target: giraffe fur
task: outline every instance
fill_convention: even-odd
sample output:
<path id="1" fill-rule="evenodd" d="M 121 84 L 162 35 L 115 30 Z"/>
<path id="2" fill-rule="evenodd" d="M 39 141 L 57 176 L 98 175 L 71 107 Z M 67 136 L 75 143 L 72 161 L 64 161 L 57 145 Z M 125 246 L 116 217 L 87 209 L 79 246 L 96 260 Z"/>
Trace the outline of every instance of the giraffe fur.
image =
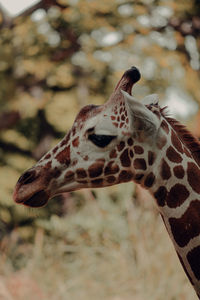
<path id="1" fill-rule="evenodd" d="M 200 297 L 200 186 L 199 182 L 200 174 L 200 143 L 186 128 L 177 121 L 166 114 L 165 109 L 160 107 L 158 103 L 158 98 L 155 94 L 147 96 L 140 102 L 131 95 L 132 87 L 140 78 L 140 72 L 134 67 L 125 72 L 108 101 L 101 106 L 89 105 L 81 109 L 77 116 L 71 129 L 60 142 L 37 162 L 35 166 L 24 172 L 17 182 L 14 193 L 14 202 L 33 207 L 39 207 L 44 205 L 54 196 L 63 192 L 68 192 L 83 188 L 99 188 L 130 181 L 133 181 L 147 189 L 152 194 L 185 272 L 199 297 Z"/>

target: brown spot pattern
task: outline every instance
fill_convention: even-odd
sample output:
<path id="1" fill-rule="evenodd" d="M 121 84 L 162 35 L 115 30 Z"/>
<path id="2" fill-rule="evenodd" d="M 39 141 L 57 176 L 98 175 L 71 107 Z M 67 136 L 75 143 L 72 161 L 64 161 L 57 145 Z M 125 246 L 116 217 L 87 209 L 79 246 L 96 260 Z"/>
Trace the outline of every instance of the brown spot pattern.
<path id="1" fill-rule="evenodd" d="M 176 218 L 169 218 L 169 222 L 171 229 L 172 233 L 177 244 L 181 247 L 185 247 L 191 239 L 199 235 L 200 233 L 200 202 L 197 200 L 195 200 L 190 203 L 190 205 L 186 211 L 182 216 L 182 217 L 178 219 Z"/>
<path id="2" fill-rule="evenodd" d="M 63 147 L 61 146 L 67 145 L 70 139 L 70 133 L 68 133 L 63 139 L 61 142 L 60 146 Z"/>
<path id="3" fill-rule="evenodd" d="M 177 183 L 179 184 L 175 184 L 171 189 L 168 194 L 167 201 L 167 203 L 170 208 L 174 208 L 178 207 L 187 199 L 189 195 L 189 191 L 187 189 L 184 185 Z"/>
<path id="4" fill-rule="evenodd" d="M 146 168 L 146 163 L 144 159 L 140 158 L 138 158 L 134 160 L 134 167 L 135 169 L 139 169 L 146 170 L 147 166 Z"/>
<path id="5" fill-rule="evenodd" d="M 157 204 L 162 207 L 165 205 L 166 199 L 168 194 L 167 190 L 165 186 L 160 186 L 156 192 L 155 191 L 154 195 L 157 201 Z"/>
<path id="6" fill-rule="evenodd" d="M 129 138 L 128 141 L 127 141 L 129 146 L 132 146 L 133 144 L 133 139 L 131 138 Z"/>
<path id="7" fill-rule="evenodd" d="M 129 167 L 131 165 L 131 161 L 128 154 L 128 149 L 125 149 L 121 155 L 120 156 L 120 160 L 123 167 Z"/>
<path id="8" fill-rule="evenodd" d="M 185 173 L 184 169 L 183 169 L 182 165 L 179 165 L 173 168 L 174 175 L 178 178 L 181 179 L 184 177 Z"/>
<path id="9" fill-rule="evenodd" d="M 194 163 L 190 162 L 188 164 L 187 175 L 188 181 L 193 190 L 197 193 L 200 193 L 200 183 L 199 185 L 200 171 L 199 169 Z"/>
<path id="10" fill-rule="evenodd" d="M 97 161 L 94 163 L 88 168 L 89 176 L 92 178 L 100 176 L 102 174 L 104 165 L 104 161 Z"/>
<path id="11" fill-rule="evenodd" d="M 72 132 L 73 137 L 76 133 L 76 127 L 73 127 Z"/>
<path id="12" fill-rule="evenodd" d="M 155 179 L 155 174 L 154 176 L 153 172 L 152 172 L 148 174 L 144 181 L 144 186 L 148 188 L 152 187 L 153 183 L 154 185 Z"/>
<path id="13" fill-rule="evenodd" d="M 166 155 L 170 161 L 177 163 L 178 163 L 182 162 L 182 158 L 180 154 L 176 152 L 172 146 L 171 146 L 167 149 L 166 154 Z"/>
<path id="14" fill-rule="evenodd" d="M 115 161 L 110 161 L 105 168 L 104 174 L 107 175 L 116 174 L 119 170 L 119 169 L 118 165 L 113 162 Z"/>
<path id="15" fill-rule="evenodd" d="M 119 182 L 126 182 L 130 181 L 133 177 L 133 176 L 132 172 L 123 170 L 123 171 L 120 172 L 119 177 Z"/>
<path id="16" fill-rule="evenodd" d="M 140 146 L 136 145 L 135 147 L 134 145 L 134 150 L 136 154 L 143 154 L 144 153 L 144 149 Z"/>
<path id="17" fill-rule="evenodd" d="M 51 167 L 52 162 L 50 161 L 46 163 L 47 164 L 43 166 L 45 167 L 43 168 L 48 169 Z"/>
<path id="18" fill-rule="evenodd" d="M 71 160 L 70 159 L 70 146 L 67 146 L 67 147 L 62 150 L 62 151 L 57 154 L 56 158 L 61 164 L 65 164 L 65 165 L 69 166 Z"/>
<path id="19" fill-rule="evenodd" d="M 115 149 L 111 150 L 109 157 L 112 158 L 116 158 L 117 157 L 117 153 Z"/>
<path id="20" fill-rule="evenodd" d="M 56 166 L 55 169 L 50 172 L 53 179 L 54 178 L 58 178 L 61 174 L 61 172 Z"/>
<path id="21" fill-rule="evenodd" d="M 75 166 L 78 162 L 77 158 L 76 160 L 75 158 L 72 163 L 72 166 Z"/>
<path id="22" fill-rule="evenodd" d="M 166 161 L 164 159 L 162 160 L 161 171 L 161 178 L 162 176 L 163 180 L 166 180 L 170 178 L 171 177 L 171 173 L 170 168 Z"/>
<path id="23" fill-rule="evenodd" d="M 54 155 L 57 151 L 58 149 L 58 146 L 56 146 L 53 150 Z"/>
<path id="24" fill-rule="evenodd" d="M 74 172 L 70 171 L 67 171 L 65 175 L 65 178 L 67 181 L 75 179 L 74 178 Z"/>
<path id="25" fill-rule="evenodd" d="M 108 176 L 106 179 L 107 182 L 110 183 L 110 184 L 115 182 L 116 180 L 117 179 L 113 176 Z"/>
<path id="26" fill-rule="evenodd" d="M 199 281 L 200 279 L 200 246 L 198 246 L 196 247 L 190 251 L 188 252 L 187 257 L 188 261 L 195 276 Z"/>
<path id="27" fill-rule="evenodd" d="M 117 148 L 119 152 L 122 151 L 125 146 L 125 142 L 123 141 L 121 141 L 117 146 Z"/>
<path id="28" fill-rule="evenodd" d="M 134 154 L 131 148 L 129 151 L 129 154 L 132 159 L 134 156 Z"/>
<path id="29" fill-rule="evenodd" d="M 86 171 L 82 168 L 78 168 L 76 171 L 77 177 L 79 178 L 83 178 L 87 177 L 87 175 Z"/>
<path id="30" fill-rule="evenodd" d="M 148 163 L 150 166 L 153 165 L 153 164 L 155 160 L 155 153 L 151 152 L 153 151 L 148 151 Z"/>
<path id="31" fill-rule="evenodd" d="M 45 159 L 49 159 L 51 156 L 50 152 L 49 154 L 48 154 L 43 158 Z"/>
<path id="32" fill-rule="evenodd" d="M 79 137 L 77 137 L 72 141 L 72 145 L 75 147 L 78 147 L 79 145 Z"/>
<path id="33" fill-rule="evenodd" d="M 182 144 L 180 140 L 175 133 L 173 129 L 172 131 L 171 133 L 171 137 L 172 143 L 177 150 L 182 153 L 183 153 L 183 149 Z"/>

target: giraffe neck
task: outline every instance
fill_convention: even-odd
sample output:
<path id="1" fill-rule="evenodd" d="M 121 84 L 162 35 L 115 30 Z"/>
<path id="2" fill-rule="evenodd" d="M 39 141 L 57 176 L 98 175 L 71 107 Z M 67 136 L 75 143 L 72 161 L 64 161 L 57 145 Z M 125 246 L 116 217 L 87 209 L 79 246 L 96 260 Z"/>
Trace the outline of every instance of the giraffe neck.
<path id="1" fill-rule="evenodd" d="M 199 298 L 200 296 L 200 187 L 198 180 L 200 177 L 200 165 L 193 155 L 191 149 L 183 140 L 183 136 L 178 134 L 173 127 L 166 123 L 163 119 L 162 126 L 165 132 L 158 146 L 162 151 L 157 151 L 155 161 L 152 165 L 148 167 L 148 172 L 140 181 L 141 185 L 149 190 L 155 199 L 161 215 L 167 230 L 173 243 L 184 270 L 195 289 Z"/>
<path id="2" fill-rule="evenodd" d="M 159 107 L 156 95 L 149 95 L 140 102 L 130 95 L 133 84 L 139 80 L 141 73 L 134 67 L 125 72 L 108 101 L 104 105 L 96 106 L 90 105 L 81 109 L 71 129 L 61 142 L 51 150 L 34 166 L 22 174 L 15 187 L 14 196 L 15 201 L 31 207 L 39 207 L 45 205 L 50 198 L 62 192 L 68 192 L 83 188 L 103 187 L 133 180 L 150 190 L 156 201 L 160 212 L 184 269 L 199 296 L 200 294 L 200 187 L 197 182 L 200 176 L 200 144 L 181 124 L 165 115 L 164 110 Z"/>

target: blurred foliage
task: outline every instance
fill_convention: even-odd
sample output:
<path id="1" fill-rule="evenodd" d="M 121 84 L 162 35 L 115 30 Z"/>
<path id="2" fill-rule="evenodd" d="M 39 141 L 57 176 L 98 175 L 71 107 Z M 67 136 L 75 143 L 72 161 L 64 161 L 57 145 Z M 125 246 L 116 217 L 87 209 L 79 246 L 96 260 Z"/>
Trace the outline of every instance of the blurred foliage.
<path id="1" fill-rule="evenodd" d="M 100 104 L 107 100 L 114 86 L 124 71 L 134 64 L 141 70 L 142 80 L 133 90 L 134 95 L 139 98 L 149 93 L 158 93 L 161 99 L 166 100 L 172 88 L 182 92 L 186 97 L 186 101 L 200 102 L 199 76 L 200 62 L 199 58 L 200 38 L 200 5 L 199 0 L 188 1 L 184 0 L 175 1 L 171 0 L 138 0 L 134 1 L 120 0 L 92 0 L 43 0 L 14 18 L 9 17 L 1 6 L 0 31 L 0 178 L 1 193 L 0 198 L 0 236 L 3 245 L 7 233 L 18 232 L 18 243 L 27 240 L 33 240 L 38 227 L 43 228 L 47 233 L 59 238 L 65 234 L 67 239 L 74 245 L 79 238 L 89 239 L 91 229 L 97 220 L 86 219 L 92 223 L 73 224 L 76 220 L 80 221 L 78 212 L 84 207 L 85 201 L 84 192 L 63 195 L 52 201 L 46 207 L 36 211 L 30 211 L 14 204 L 12 198 L 12 194 L 15 183 L 22 172 L 33 165 L 49 148 L 56 144 L 70 127 L 80 107 L 89 103 Z M 70 235 L 69 229 L 65 232 L 66 215 L 75 217 L 73 212 L 77 212 L 77 218 L 66 226 L 77 226 L 76 237 Z M 119 203 L 115 188 L 109 188 L 108 193 L 111 203 Z M 96 237 L 103 238 L 101 224 L 99 231 L 94 233 Z M 200 136 L 200 127 L 195 123 L 195 133 Z M 134 190 L 130 196 L 134 197 Z M 96 198 L 95 191 L 92 197 Z M 115 239 L 121 240 L 121 236 Z"/>
<path id="2" fill-rule="evenodd" d="M 143 81 L 134 88 L 134 95 L 141 97 L 151 92 L 158 92 L 161 98 L 165 98 L 168 87 L 174 86 L 191 95 L 198 102 L 200 98 L 200 90 L 196 88 L 199 84 L 199 57 L 198 50 L 200 46 L 200 21 L 199 14 L 200 10 L 198 1 L 121 1 L 96 1 L 58 0 L 56 1 L 42 1 L 13 19 L 7 17 L 2 9 L 2 18 L 0 41 L 0 78 L 1 82 L 0 99 L 0 184 L 1 188 L 0 205 L 0 219 L 7 229 L 13 228 L 21 222 L 31 224 L 35 218 L 28 216 L 26 210 L 13 205 L 12 192 L 16 181 L 21 172 L 28 168 L 62 137 L 73 122 L 75 115 L 82 106 L 89 103 L 100 104 L 107 100 L 116 82 L 120 77 L 122 72 L 132 65 L 138 66 L 142 73 Z M 52 201 L 47 207 L 41 210 L 40 214 L 45 218 L 56 211 L 60 212 L 65 202 L 63 197 L 61 206 Z"/>

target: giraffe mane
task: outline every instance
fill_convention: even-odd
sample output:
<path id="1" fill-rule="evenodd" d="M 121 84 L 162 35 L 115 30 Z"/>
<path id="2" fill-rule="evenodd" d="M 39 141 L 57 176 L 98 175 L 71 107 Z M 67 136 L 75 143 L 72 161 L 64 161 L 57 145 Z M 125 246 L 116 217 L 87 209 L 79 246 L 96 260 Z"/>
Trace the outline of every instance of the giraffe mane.
<path id="1" fill-rule="evenodd" d="M 167 121 L 177 134 L 180 139 L 183 143 L 190 151 L 193 157 L 198 164 L 199 166 L 200 164 L 200 141 L 195 137 L 193 135 L 184 125 L 180 124 L 180 122 L 173 118 L 168 116 L 166 111 L 167 107 L 163 107 L 165 108 L 160 108 L 160 112 L 161 114 L 164 118 Z"/>

